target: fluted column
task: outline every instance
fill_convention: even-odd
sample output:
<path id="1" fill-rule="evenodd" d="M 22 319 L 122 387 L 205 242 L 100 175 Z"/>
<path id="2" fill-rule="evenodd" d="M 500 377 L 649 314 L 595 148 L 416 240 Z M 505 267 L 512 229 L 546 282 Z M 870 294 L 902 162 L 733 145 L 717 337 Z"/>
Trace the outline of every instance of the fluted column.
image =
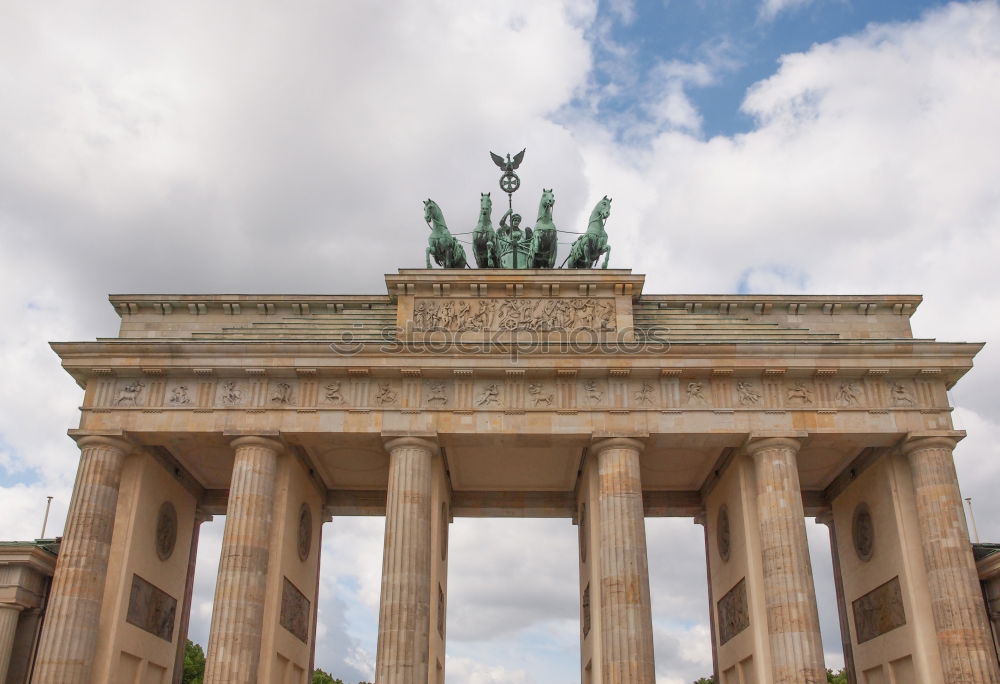
<path id="1" fill-rule="evenodd" d="M 204 681 L 208 684 L 256 684 L 259 680 L 258 674 L 269 556 L 277 462 L 282 446 L 278 442 L 260 437 L 249 436 L 234 439 L 235 459 L 229 494 L 224 534 L 218 571 Z"/>
<path id="2" fill-rule="evenodd" d="M 910 440 L 903 445 L 903 451 L 909 459 L 916 496 L 916 506 L 935 628 L 946 681 L 973 684 L 1000 682 L 1000 673 L 993 653 L 989 627 L 972 552 L 952 455 L 956 440 L 949 437 L 924 437 Z"/>
<path id="3" fill-rule="evenodd" d="M 754 461 L 757 493 L 757 510 L 760 533 L 763 580 L 772 665 L 772 684 L 824 684 L 826 678 L 816 598 L 805 527 L 804 513 L 796 461 L 799 442 L 793 439 L 777 437 L 752 440 L 747 449 Z"/>
<path id="4" fill-rule="evenodd" d="M 613 437 L 597 443 L 592 448 L 597 455 L 598 481 L 598 521 L 600 545 L 600 579 L 602 684 L 651 684 L 655 682 L 651 609 L 639 456 L 644 445 L 637 440 Z"/>
<path id="5" fill-rule="evenodd" d="M 14 640 L 17 629 L 18 621 L 22 606 L 8 603 L 0 603 L 0 683 L 5 682 L 9 668 Z"/>
<path id="6" fill-rule="evenodd" d="M 407 437 L 387 441 L 386 447 L 390 454 L 376 668 L 376 684 L 426 684 L 428 675 L 430 604 L 432 493 L 432 459 L 437 446 L 429 440 Z"/>
<path id="7" fill-rule="evenodd" d="M 110 437 L 86 436 L 78 440 L 81 456 L 54 577 L 33 682 L 45 684 L 89 684 L 97 645 L 98 630 L 123 465 L 131 446 L 128 442 Z"/>

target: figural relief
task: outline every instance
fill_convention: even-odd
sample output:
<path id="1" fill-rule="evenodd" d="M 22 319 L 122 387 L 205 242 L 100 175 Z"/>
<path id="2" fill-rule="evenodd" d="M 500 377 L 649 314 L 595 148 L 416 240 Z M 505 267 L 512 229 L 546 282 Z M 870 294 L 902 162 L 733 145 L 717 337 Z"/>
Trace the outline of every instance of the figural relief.
<path id="1" fill-rule="evenodd" d="M 863 643 L 906 624 L 906 618 L 899 579 L 897 576 L 857 599 L 852 604 L 858 643 Z"/>
<path id="2" fill-rule="evenodd" d="M 496 299 L 432 299 L 418 298 L 414 304 L 413 321 L 415 331 L 489 332 L 538 331 L 542 332 L 577 331 L 607 332 L 616 330 L 614 299 L 608 298 L 536 298 Z"/>
<path id="3" fill-rule="evenodd" d="M 584 396 L 590 405 L 598 405 L 601 401 L 603 397 L 603 391 L 599 386 L 596 380 L 587 380 L 583 385 Z"/>
<path id="4" fill-rule="evenodd" d="M 173 388 L 169 399 L 169 403 L 176 406 L 183 405 L 188 405 L 192 403 L 189 395 L 187 386 L 181 385 Z"/>
<path id="5" fill-rule="evenodd" d="M 553 403 L 554 397 L 554 393 L 545 393 L 543 385 L 539 383 L 531 383 L 527 386 L 527 390 L 536 408 L 542 406 L 551 407 Z"/>
<path id="6" fill-rule="evenodd" d="M 287 405 L 291 403 L 292 399 L 292 387 L 289 383 L 283 382 L 275 385 L 271 391 L 270 402 L 281 405 Z"/>
<path id="7" fill-rule="evenodd" d="M 891 395 L 893 406 L 910 406 L 914 405 L 913 397 L 906 386 L 898 382 L 893 382 L 891 385 Z"/>
<path id="8" fill-rule="evenodd" d="M 703 393 L 704 387 L 701 382 L 693 381 L 688 383 L 686 388 L 687 402 L 688 405 L 697 406 L 708 406 L 708 401 Z"/>
<path id="9" fill-rule="evenodd" d="M 141 382 L 137 380 L 127 384 L 119 390 L 118 395 L 115 401 L 115 406 L 138 406 L 140 396 L 145 385 Z"/>
<path id="10" fill-rule="evenodd" d="M 342 393 L 342 381 L 334 381 L 325 385 L 325 398 L 327 402 L 336 405 L 341 405 L 346 403 Z"/>
<path id="11" fill-rule="evenodd" d="M 859 405 L 860 390 L 854 382 L 845 382 L 840 385 L 837 397 L 837 402 L 843 406 L 855 406 Z"/>
<path id="12" fill-rule="evenodd" d="M 378 383 L 378 391 L 375 397 L 376 403 L 380 406 L 385 406 L 395 404 L 398 399 L 398 393 L 387 383 Z"/>
<path id="13" fill-rule="evenodd" d="M 448 401 L 446 394 L 446 384 L 442 381 L 431 381 L 428 386 L 428 392 L 426 400 L 428 405 L 445 406 Z"/>
<path id="14" fill-rule="evenodd" d="M 807 405 L 813 403 L 812 394 L 812 389 L 807 386 L 803 381 L 795 381 L 787 388 L 786 399 L 787 403 L 791 405 Z"/>
<path id="15" fill-rule="evenodd" d="M 645 405 L 652 405 L 653 403 L 652 396 L 655 388 L 649 382 L 643 381 L 638 389 L 633 392 L 633 398 L 638 404 Z"/>
<path id="16" fill-rule="evenodd" d="M 750 623 L 745 577 L 743 578 L 728 592 L 718 602 L 719 643 L 724 644 L 748 627 Z"/>
<path id="17" fill-rule="evenodd" d="M 223 404 L 229 406 L 237 406 L 242 404 L 244 400 L 244 392 L 242 388 L 238 386 L 236 382 L 232 381 L 227 381 L 223 383 L 221 397 Z"/>
<path id="18" fill-rule="evenodd" d="M 500 390 L 497 383 L 490 383 L 483 388 L 476 400 L 476 405 L 480 407 L 493 407 L 502 408 L 503 404 L 500 398 Z"/>
<path id="19" fill-rule="evenodd" d="M 739 381 L 736 386 L 739 403 L 745 406 L 755 406 L 759 404 L 762 396 L 755 388 L 751 382 L 747 381 Z"/>

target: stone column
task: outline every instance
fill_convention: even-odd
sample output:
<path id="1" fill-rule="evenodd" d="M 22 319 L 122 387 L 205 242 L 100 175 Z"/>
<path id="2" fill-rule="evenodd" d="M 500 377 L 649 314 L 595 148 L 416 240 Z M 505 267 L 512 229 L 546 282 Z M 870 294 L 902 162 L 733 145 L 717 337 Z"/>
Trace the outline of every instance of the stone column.
<path id="1" fill-rule="evenodd" d="M 813 578 L 809 554 L 796 457 L 800 444 L 796 439 L 775 437 L 752 440 L 746 448 L 754 461 L 757 496 L 757 513 L 760 532 L 763 582 L 772 665 L 772 684 L 825 684 L 826 676 Z"/>
<path id="2" fill-rule="evenodd" d="M 428 440 L 410 437 L 388 440 L 386 447 L 390 454 L 376 668 L 376 683 L 381 684 L 423 684 L 427 683 L 430 619 L 431 532 L 432 516 L 432 461 L 437 445 Z"/>
<path id="3" fill-rule="evenodd" d="M 993 652 L 988 625 L 967 529 L 952 453 L 957 440 L 950 437 L 924 437 L 909 439 L 902 448 L 909 460 L 915 490 L 917 515 L 922 541 L 922 549 L 938 643 L 946 681 L 973 684 L 1000 682 L 1000 672 Z"/>
<path id="4" fill-rule="evenodd" d="M 61 684 L 89 684 L 96 651 L 100 616 L 122 472 L 125 458 L 132 448 L 128 442 L 110 437 L 89 436 L 78 439 L 81 456 L 54 577 L 38 655 L 34 681 L 43 683 L 54 682 Z"/>
<path id="5" fill-rule="evenodd" d="M 17 630 L 19 615 L 23 606 L 9 603 L 0 603 L 0 683 L 5 682 L 8 673 L 15 636 Z"/>
<path id="6" fill-rule="evenodd" d="M 639 456 L 644 444 L 638 440 L 623 438 L 610 438 L 597 443 L 591 448 L 597 455 L 598 481 L 598 517 L 600 579 L 602 684 L 651 684 L 655 681 L 651 609 Z"/>
<path id="7" fill-rule="evenodd" d="M 231 443 L 236 453 L 228 500 L 227 513 L 216 587 L 204 680 L 206 684 L 226 683 L 257 684 L 261 642 L 278 455 L 282 450 L 281 443 L 261 437 L 249 436 L 236 439 Z"/>
<path id="8" fill-rule="evenodd" d="M 845 666 L 849 684 L 857 684 L 857 676 L 855 670 L 852 643 L 849 628 L 847 606 L 844 591 L 842 573 L 833 515 L 832 510 L 826 509 L 816 517 L 816 522 L 827 526 L 830 538 L 832 559 L 834 574 L 835 589 Z"/>
<path id="9" fill-rule="evenodd" d="M 187 574 L 183 602 L 181 606 L 181 614 L 178 631 L 178 645 L 173 678 L 173 684 L 181 684 L 183 676 L 183 665 L 186 648 L 186 644 L 190 623 L 190 618 L 197 553 L 201 526 L 205 522 L 211 521 L 214 517 L 198 507 L 195 511 L 192 535 L 189 553 Z"/>

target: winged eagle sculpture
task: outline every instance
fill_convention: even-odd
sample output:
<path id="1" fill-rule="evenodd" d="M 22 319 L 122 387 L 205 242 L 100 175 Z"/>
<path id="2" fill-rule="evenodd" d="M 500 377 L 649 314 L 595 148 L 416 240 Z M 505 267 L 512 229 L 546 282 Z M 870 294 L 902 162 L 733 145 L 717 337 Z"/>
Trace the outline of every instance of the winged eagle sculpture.
<path id="1" fill-rule="evenodd" d="M 490 151 L 491 157 L 497 166 L 503 171 L 504 175 L 512 175 L 514 170 L 519 167 L 524 157 L 526 148 L 512 157 L 508 152 L 505 161 L 504 157 Z"/>

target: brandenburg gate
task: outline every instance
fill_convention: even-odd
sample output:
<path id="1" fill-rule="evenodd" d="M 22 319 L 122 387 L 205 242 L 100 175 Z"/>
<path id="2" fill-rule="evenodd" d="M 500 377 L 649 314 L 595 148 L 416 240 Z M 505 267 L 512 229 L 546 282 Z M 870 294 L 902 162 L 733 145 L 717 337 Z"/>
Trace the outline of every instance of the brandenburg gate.
<path id="1" fill-rule="evenodd" d="M 653 645 L 644 517 L 689 516 L 705 528 L 712 639 L 718 682 L 756 684 L 826 682 L 805 518 L 813 515 L 829 526 L 845 655 L 856 682 L 999 682 L 1000 677 L 973 560 L 952 458 L 963 433 L 953 429 L 947 391 L 970 367 L 981 345 L 912 338 L 909 320 L 921 301 L 917 296 L 656 295 L 644 293 L 644 277 L 625 270 L 412 269 L 386 276 L 382 295 L 115 295 L 110 300 L 122 318 L 118 337 L 52 345 L 84 392 L 80 427 L 69 432 L 80 448 L 79 468 L 40 644 L 34 682 L 178 682 L 201 522 L 226 514 L 207 656 L 206 682 L 306 682 L 313 662 L 322 528 L 342 516 L 386 516 L 376 674 L 377 684 L 441 684 L 445 668 L 449 523 L 457 516 L 561 517 L 579 528 L 580 679 L 587 684 L 654 683 Z"/>

